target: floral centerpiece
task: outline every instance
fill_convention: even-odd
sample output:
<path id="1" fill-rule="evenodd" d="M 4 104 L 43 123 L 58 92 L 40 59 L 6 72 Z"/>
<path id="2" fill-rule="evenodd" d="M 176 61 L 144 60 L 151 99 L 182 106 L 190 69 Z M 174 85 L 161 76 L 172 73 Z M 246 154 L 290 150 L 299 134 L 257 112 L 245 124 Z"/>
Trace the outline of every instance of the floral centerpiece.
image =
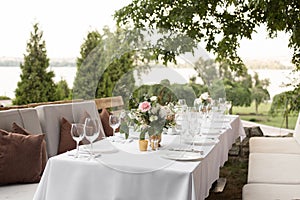
<path id="1" fill-rule="evenodd" d="M 199 98 L 195 99 L 194 104 L 195 107 L 199 110 L 203 112 L 207 112 L 210 108 L 211 102 L 212 104 L 212 99 L 209 94 L 208 92 L 205 92 L 201 94 Z"/>
<path id="2" fill-rule="evenodd" d="M 139 103 L 137 108 L 133 108 L 130 113 L 130 117 L 134 122 L 136 125 L 136 129 L 141 132 L 140 135 L 140 139 L 145 139 L 145 135 L 147 132 L 150 136 L 159 134 L 162 132 L 165 125 L 167 114 L 166 110 L 157 102 L 157 96 L 153 96 L 149 98 L 149 97 L 145 96 L 143 101 Z"/>
<path id="3" fill-rule="evenodd" d="M 209 94 L 208 92 L 205 92 L 201 94 L 199 98 L 201 104 L 202 103 L 203 105 L 207 105 L 212 103 L 212 99 Z"/>

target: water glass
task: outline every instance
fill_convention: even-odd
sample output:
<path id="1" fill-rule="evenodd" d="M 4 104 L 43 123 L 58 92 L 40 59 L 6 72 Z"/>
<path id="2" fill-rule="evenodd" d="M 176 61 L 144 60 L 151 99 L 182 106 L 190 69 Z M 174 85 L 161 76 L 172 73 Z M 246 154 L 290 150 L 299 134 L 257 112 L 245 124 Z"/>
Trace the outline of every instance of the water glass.
<path id="1" fill-rule="evenodd" d="M 113 114 L 109 116 L 109 124 L 110 126 L 113 130 L 113 136 L 115 136 L 115 132 L 118 127 L 120 126 L 121 122 L 120 117 L 116 115 Z"/>
<path id="2" fill-rule="evenodd" d="M 75 139 L 76 145 L 76 151 L 75 158 L 78 158 L 79 154 L 79 142 L 84 138 L 84 134 L 85 130 L 84 124 L 76 123 L 72 123 L 71 126 L 71 135 L 73 139 L 74 141 Z"/>
<path id="3" fill-rule="evenodd" d="M 92 158 L 94 154 L 93 153 L 93 142 L 99 137 L 100 129 L 100 124 L 98 120 L 97 119 L 87 118 L 86 117 L 85 124 L 85 137 L 90 143 L 90 148 L 91 146 L 90 153 L 90 157 Z"/>

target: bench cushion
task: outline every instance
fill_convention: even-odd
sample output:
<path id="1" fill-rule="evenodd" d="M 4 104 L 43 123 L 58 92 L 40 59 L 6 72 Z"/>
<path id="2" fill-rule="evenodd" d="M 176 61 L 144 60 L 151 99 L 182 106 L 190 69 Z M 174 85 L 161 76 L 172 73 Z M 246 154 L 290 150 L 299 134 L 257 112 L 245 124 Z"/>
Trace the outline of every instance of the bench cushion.
<path id="1" fill-rule="evenodd" d="M 276 199 L 285 200 L 300 199 L 300 185 L 277 184 L 246 184 L 243 188 L 242 199 L 245 200 L 274 200 Z"/>
<path id="2" fill-rule="evenodd" d="M 33 184 L 26 184 L 2 186 L 0 188 L 0 199 L 3 200 L 32 200 L 34 196 L 34 194 L 38 186 L 37 182 Z"/>
<path id="3" fill-rule="evenodd" d="M 296 154 L 300 154 L 300 144 L 296 141 L 294 137 L 252 137 L 254 138 L 250 138 L 249 147 L 250 153 L 279 153 Z"/>
<path id="4" fill-rule="evenodd" d="M 48 156 L 51 157 L 57 155 L 58 151 L 60 136 L 60 128 L 62 116 L 71 123 L 78 122 L 82 119 L 86 112 L 93 118 L 100 120 L 101 128 L 100 135 L 104 135 L 103 129 L 96 105 L 94 101 L 85 101 L 83 102 L 77 102 L 62 104 L 54 104 L 38 106 L 36 108 L 40 121 L 43 133 L 47 134 L 46 135 L 47 148 Z"/>
<path id="5" fill-rule="evenodd" d="M 293 135 L 296 140 L 299 144 L 300 146 L 300 111 L 298 117 L 298 118 L 296 122 L 294 133 L 294 135 Z"/>
<path id="6" fill-rule="evenodd" d="M 288 184 L 300 184 L 300 155 L 296 154 L 283 154 L 261 153 L 252 153 L 249 155 L 248 178 L 248 183 L 267 183 Z"/>
<path id="7" fill-rule="evenodd" d="M 33 108 L 26 108 L 24 109 L 16 109 L 0 111 L 0 128 L 7 131 L 12 132 L 12 126 L 13 122 L 15 122 L 27 130 L 32 133 L 38 133 L 38 134 L 42 133 L 41 125 L 40 125 L 38 116 L 36 110 Z"/>

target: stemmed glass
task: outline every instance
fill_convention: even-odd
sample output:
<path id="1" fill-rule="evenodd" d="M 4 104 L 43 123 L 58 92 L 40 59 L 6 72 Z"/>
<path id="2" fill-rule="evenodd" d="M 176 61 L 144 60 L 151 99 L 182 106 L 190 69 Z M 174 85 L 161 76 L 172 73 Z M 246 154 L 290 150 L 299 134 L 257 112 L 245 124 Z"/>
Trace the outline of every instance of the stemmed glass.
<path id="1" fill-rule="evenodd" d="M 100 124 L 98 120 L 97 119 L 87 118 L 86 117 L 85 124 L 85 137 L 90 143 L 91 147 L 90 152 L 90 158 L 94 157 L 93 156 L 93 142 L 99 137 L 100 129 Z"/>
<path id="2" fill-rule="evenodd" d="M 201 124 L 199 117 L 198 112 L 189 112 L 188 121 L 188 131 L 189 133 L 192 137 L 192 151 L 194 151 L 194 146 L 195 136 L 200 132 L 200 128 Z"/>
<path id="3" fill-rule="evenodd" d="M 180 109 L 184 112 L 187 110 L 187 106 L 186 101 L 185 99 L 179 99 L 178 101 L 178 105 Z"/>
<path id="4" fill-rule="evenodd" d="M 120 125 L 121 121 L 119 116 L 113 114 L 109 116 L 109 124 L 110 126 L 113 130 L 113 136 L 115 136 L 115 132 L 116 130 Z"/>
<path id="5" fill-rule="evenodd" d="M 75 139 L 76 145 L 76 151 L 75 158 L 78 158 L 79 154 L 79 142 L 84 138 L 85 126 L 84 124 L 76 123 L 72 123 L 71 126 L 71 135 L 73 139 L 74 141 Z"/>
<path id="6" fill-rule="evenodd" d="M 227 109 L 227 113 L 229 116 L 230 113 L 229 112 L 232 106 L 232 102 L 230 101 L 225 101 L 225 104 Z"/>

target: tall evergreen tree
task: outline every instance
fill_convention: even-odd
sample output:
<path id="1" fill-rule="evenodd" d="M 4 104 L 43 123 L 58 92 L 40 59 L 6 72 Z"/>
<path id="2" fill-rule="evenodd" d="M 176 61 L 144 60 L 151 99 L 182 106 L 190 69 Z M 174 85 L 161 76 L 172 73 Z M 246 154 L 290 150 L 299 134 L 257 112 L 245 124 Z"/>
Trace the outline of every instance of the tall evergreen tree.
<path id="1" fill-rule="evenodd" d="M 77 58 L 77 70 L 76 75 L 73 86 L 73 99 L 91 99 L 95 98 L 95 93 L 97 86 L 100 72 L 99 71 L 99 66 L 102 62 L 103 56 L 102 57 L 103 47 L 103 43 L 101 34 L 97 31 L 92 31 L 88 33 L 86 38 L 84 42 L 81 46 L 80 55 L 82 56 Z"/>
<path id="2" fill-rule="evenodd" d="M 115 32 L 111 32 L 107 27 L 103 29 L 104 33 L 102 35 L 97 31 L 93 31 L 88 33 L 87 37 L 81 47 L 81 57 L 77 59 L 77 72 L 73 88 L 73 98 L 85 99 L 89 99 L 114 96 L 119 95 L 123 96 L 125 103 L 127 97 L 129 98 L 130 94 L 133 90 L 134 84 L 133 67 L 133 54 L 129 47 L 127 48 L 125 39 L 121 29 Z"/>
<path id="3" fill-rule="evenodd" d="M 20 66 L 22 72 L 20 76 L 21 80 L 18 82 L 18 86 L 14 93 L 16 97 L 13 102 L 13 103 L 18 105 L 31 103 L 52 101 L 55 100 L 55 85 L 53 79 L 54 75 L 54 71 L 46 71 L 49 66 L 49 58 L 47 58 L 47 54 L 45 42 L 46 41 L 42 40 L 43 32 L 39 30 L 38 22 L 33 25 L 34 30 L 30 34 L 30 38 L 27 44 L 27 54 L 28 55 L 24 54 L 24 63 L 21 63 Z"/>

